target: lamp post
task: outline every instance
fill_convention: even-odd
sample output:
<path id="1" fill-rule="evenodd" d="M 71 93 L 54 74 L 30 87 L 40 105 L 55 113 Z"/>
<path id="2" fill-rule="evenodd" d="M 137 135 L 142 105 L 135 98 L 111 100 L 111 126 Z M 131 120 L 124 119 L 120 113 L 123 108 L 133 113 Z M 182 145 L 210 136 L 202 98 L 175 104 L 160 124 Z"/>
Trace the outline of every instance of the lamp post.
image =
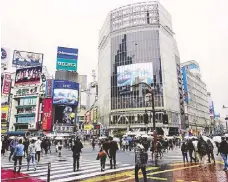
<path id="1" fill-rule="evenodd" d="M 228 133 L 228 117 L 227 115 L 225 119 L 226 121 L 226 130 Z M 224 104 L 223 106 L 223 109 L 228 109 L 228 106 L 227 108 Z"/>

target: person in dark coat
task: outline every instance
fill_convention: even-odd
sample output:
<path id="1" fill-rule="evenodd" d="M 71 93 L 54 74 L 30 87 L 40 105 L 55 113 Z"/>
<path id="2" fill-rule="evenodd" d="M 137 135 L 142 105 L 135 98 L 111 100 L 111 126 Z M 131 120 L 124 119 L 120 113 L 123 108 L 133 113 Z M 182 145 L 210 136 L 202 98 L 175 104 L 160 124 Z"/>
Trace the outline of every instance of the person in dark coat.
<path id="1" fill-rule="evenodd" d="M 77 168 L 77 172 L 79 170 L 79 166 L 80 154 L 82 151 L 80 150 L 84 147 L 83 146 L 79 138 L 78 137 L 74 143 L 73 148 L 72 146 L 73 158 L 73 169 L 74 173 L 76 170 L 76 166 Z M 76 165 L 77 162 L 77 166 Z"/>
<path id="2" fill-rule="evenodd" d="M 190 160 L 191 164 L 193 159 L 196 163 L 196 160 L 193 156 L 194 146 L 191 139 L 188 141 L 188 147 Z"/>
<path id="3" fill-rule="evenodd" d="M 188 154 L 187 156 L 188 151 L 188 147 L 187 142 L 184 142 L 181 147 L 181 149 L 183 157 L 183 161 L 185 164 L 185 158 L 188 163 Z"/>
<path id="4" fill-rule="evenodd" d="M 224 169 L 222 170 L 227 171 L 228 169 L 228 164 L 227 160 L 228 150 L 228 138 L 226 142 L 225 137 L 222 137 L 222 143 L 221 141 L 219 150 L 223 159 L 224 163 Z"/>
<path id="5" fill-rule="evenodd" d="M 29 140 L 26 138 L 24 138 L 24 143 L 23 141 L 24 149 L 24 158 L 26 153 L 26 156 L 28 156 L 28 152 Z"/>
<path id="6" fill-rule="evenodd" d="M 214 147 L 211 141 L 208 139 L 207 141 L 207 145 L 208 149 L 207 147 L 208 154 L 207 152 L 208 158 L 208 162 L 211 163 L 211 158 L 214 162 L 215 165 L 215 161 L 214 152 L 213 154 Z"/>
<path id="7" fill-rule="evenodd" d="M 113 141 L 113 138 L 111 137 L 108 139 L 110 140 L 109 145 L 109 150 L 110 164 L 110 166 L 111 170 L 114 166 L 114 169 L 116 169 L 116 151 L 119 150 L 118 146 L 116 141 Z"/>

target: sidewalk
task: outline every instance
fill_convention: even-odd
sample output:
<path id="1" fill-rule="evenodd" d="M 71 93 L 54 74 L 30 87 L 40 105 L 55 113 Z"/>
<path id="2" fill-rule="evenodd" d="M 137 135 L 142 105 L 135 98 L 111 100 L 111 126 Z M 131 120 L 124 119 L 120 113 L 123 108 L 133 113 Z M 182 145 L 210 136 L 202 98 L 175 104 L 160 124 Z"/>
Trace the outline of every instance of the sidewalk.
<path id="1" fill-rule="evenodd" d="M 20 173 L 16 173 L 12 171 L 14 170 L 8 169 L 1 169 L 1 181 L 12 182 L 45 182 L 45 181 L 35 178 L 26 174 Z M 12 179 L 14 178 L 19 178 L 17 179 Z"/>

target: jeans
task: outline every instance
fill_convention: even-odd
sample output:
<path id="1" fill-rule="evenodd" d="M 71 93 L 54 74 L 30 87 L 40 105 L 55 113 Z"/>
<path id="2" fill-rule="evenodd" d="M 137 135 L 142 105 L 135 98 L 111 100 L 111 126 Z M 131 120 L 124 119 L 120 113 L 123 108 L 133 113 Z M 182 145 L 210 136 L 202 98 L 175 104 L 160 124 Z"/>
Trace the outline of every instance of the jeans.
<path id="1" fill-rule="evenodd" d="M 27 169 L 29 170 L 30 161 L 32 161 L 32 163 L 34 167 L 35 170 L 36 168 L 35 155 L 36 154 L 30 154 L 31 158 L 27 163 Z"/>
<path id="2" fill-rule="evenodd" d="M 79 169 L 79 165 L 80 153 L 79 153 L 73 156 L 73 164 L 74 172 L 76 169 L 76 164 L 77 166 L 77 171 Z"/>
<path id="3" fill-rule="evenodd" d="M 222 159 L 223 157 L 224 165 L 224 169 L 227 169 L 228 167 L 227 154 L 221 153 Z"/>
<path id="4" fill-rule="evenodd" d="M 36 153 L 35 157 L 38 162 L 40 161 L 40 155 L 41 151 L 36 151 Z"/>
<path id="5" fill-rule="evenodd" d="M 11 148 L 11 151 L 9 157 L 9 161 L 10 161 L 15 149 L 13 148 Z"/>
<path id="6" fill-rule="evenodd" d="M 22 156 L 16 156 L 15 160 L 16 159 L 14 162 L 14 171 L 16 171 L 17 161 L 19 161 L 19 167 L 18 172 L 20 172 L 22 163 Z"/>
<path id="7" fill-rule="evenodd" d="M 100 159 L 101 171 L 104 171 L 105 167 L 106 158 L 102 158 Z"/>
<path id="8" fill-rule="evenodd" d="M 211 163 L 211 158 L 214 162 L 215 164 L 215 160 L 213 151 L 210 151 L 206 154 L 208 155 L 209 163 Z"/>
<path id="9" fill-rule="evenodd" d="M 116 151 L 112 151 L 111 153 L 110 151 L 110 167 L 112 168 L 114 164 L 114 169 L 116 166 Z"/>
<path id="10" fill-rule="evenodd" d="M 182 152 L 183 158 L 184 164 L 185 162 L 185 158 L 188 163 L 188 157 L 187 152 Z"/>
<path id="11" fill-rule="evenodd" d="M 137 165 L 135 167 L 135 182 L 139 182 L 138 176 L 138 172 L 141 168 L 141 170 L 143 174 L 144 182 L 147 182 L 146 169 L 145 165 L 144 167 L 141 167 Z"/>
<path id="12" fill-rule="evenodd" d="M 196 158 L 195 158 L 191 155 L 193 155 L 193 150 L 189 150 L 189 154 L 190 160 L 191 163 L 193 159 L 196 163 Z"/>

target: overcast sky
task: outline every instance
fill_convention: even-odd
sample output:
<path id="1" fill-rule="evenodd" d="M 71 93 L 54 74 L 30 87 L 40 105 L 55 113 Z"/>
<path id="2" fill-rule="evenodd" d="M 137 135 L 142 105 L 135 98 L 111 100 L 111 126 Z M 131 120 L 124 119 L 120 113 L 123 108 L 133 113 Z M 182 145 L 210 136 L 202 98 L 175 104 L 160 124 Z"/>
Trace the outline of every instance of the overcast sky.
<path id="1" fill-rule="evenodd" d="M 98 51 L 98 37 L 99 31 L 109 11 L 117 7 L 140 1 L 130 0 L 56 0 L 6 0 L 1 2 L 1 41 L 1 46 L 6 48 L 23 50 L 44 53 L 44 63 L 52 74 L 54 74 L 55 68 L 56 54 L 57 46 L 63 46 L 77 48 L 79 49 L 78 69 L 79 74 L 87 74 L 91 78 L 91 69 L 97 69 Z M 202 75 L 202 79 L 206 82 L 208 90 L 212 93 L 216 111 L 224 116 L 228 112 L 221 108 L 223 104 L 228 105 L 228 19 L 228 0 L 161 0 L 162 5 L 168 10 L 172 17 L 173 28 L 179 49 L 181 61 L 194 60 L 199 62 Z"/>

